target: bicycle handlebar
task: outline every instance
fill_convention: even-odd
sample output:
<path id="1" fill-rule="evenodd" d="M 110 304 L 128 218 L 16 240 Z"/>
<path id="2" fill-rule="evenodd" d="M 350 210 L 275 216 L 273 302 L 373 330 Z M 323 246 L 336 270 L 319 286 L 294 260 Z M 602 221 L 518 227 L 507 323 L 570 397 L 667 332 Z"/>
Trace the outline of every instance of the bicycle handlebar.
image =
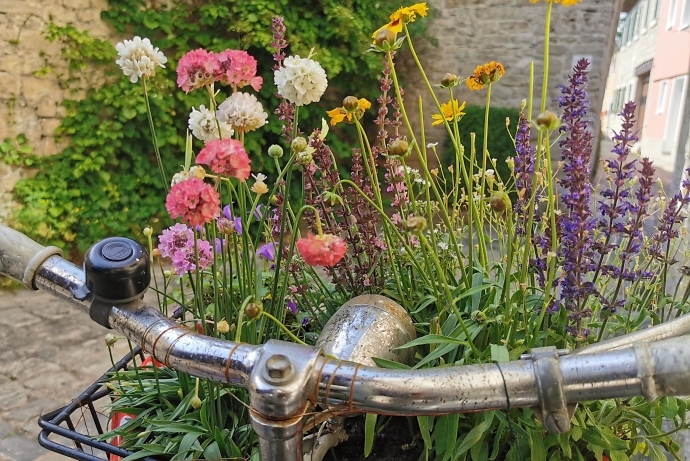
<path id="1" fill-rule="evenodd" d="M 107 323 L 167 366 L 200 377 L 247 388 L 250 396 L 252 426 L 263 440 L 262 453 L 276 453 L 274 443 L 268 447 L 266 440 L 284 442 L 282 459 L 301 459 L 284 454 L 299 449 L 294 444 L 307 403 L 318 404 L 336 413 L 368 412 L 393 415 L 433 415 L 521 407 L 535 407 L 548 430 L 564 433 L 570 426 L 568 407 L 581 401 L 638 396 L 653 399 L 661 396 L 690 394 L 690 360 L 690 343 L 684 338 L 667 339 L 650 344 L 639 342 L 628 348 L 604 352 L 599 349 L 622 347 L 626 342 L 618 337 L 607 345 L 595 345 L 597 353 L 560 354 L 555 348 L 538 348 L 517 361 L 413 370 L 382 369 L 326 358 L 318 348 L 273 340 L 259 346 L 231 342 L 200 335 L 173 321 L 139 299 L 126 304 L 109 306 Z M 44 248 L 16 231 L 0 225 L 0 273 L 22 281 L 30 288 L 44 290 L 86 312 L 98 301 L 86 290 L 83 270 L 58 256 L 55 248 Z M 690 313 L 658 330 L 633 333 L 634 340 L 659 339 L 671 332 L 676 335 L 686 333 L 690 327 Z M 288 358 L 287 364 L 276 357 Z"/>

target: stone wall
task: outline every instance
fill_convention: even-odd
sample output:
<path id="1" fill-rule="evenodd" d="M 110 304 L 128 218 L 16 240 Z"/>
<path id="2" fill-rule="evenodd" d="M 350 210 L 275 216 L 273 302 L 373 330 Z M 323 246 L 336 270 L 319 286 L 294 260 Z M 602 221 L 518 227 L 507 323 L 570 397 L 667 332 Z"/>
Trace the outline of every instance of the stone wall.
<path id="1" fill-rule="evenodd" d="M 0 141 L 6 138 L 13 138 L 23 132 L 37 155 L 51 155 L 59 151 L 62 144 L 53 136 L 64 111 L 60 104 L 66 93 L 59 85 L 57 76 L 62 70 L 53 66 L 59 62 L 60 44 L 47 42 L 42 35 L 50 21 L 60 25 L 72 24 L 80 30 L 87 30 L 94 36 L 100 38 L 114 37 L 114 32 L 100 18 L 100 13 L 107 5 L 107 0 L 0 0 Z M 0 163 L 0 223 L 9 211 L 9 192 L 17 181 L 28 172 Z M 44 77 L 37 77 L 35 72 L 45 67 L 47 62 L 55 68 Z"/>
<path id="2" fill-rule="evenodd" d="M 431 0 L 430 4 L 436 9 L 436 18 L 430 28 L 431 34 L 438 38 L 438 47 L 420 40 L 416 46 L 418 55 L 432 83 L 438 84 L 447 71 L 465 77 L 471 74 L 476 66 L 492 60 L 502 63 L 506 69 L 506 76 L 492 87 L 492 106 L 498 107 L 519 108 L 522 100 L 528 97 L 529 72 L 530 62 L 535 62 L 535 118 L 540 104 L 544 28 L 546 7 L 543 1 L 533 4 L 526 0 Z M 587 57 L 592 61 L 589 92 L 592 103 L 592 119 L 598 122 L 612 47 L 613 31 L 618 21 L 619 2 L 615 0 L 583 0 L 578 6 L 564 7 L 559 4 L 554 5 L 551 26 L 551 45 L 547 108 L 557 112 L 553 99 L 559 94 L 556 86 L 565 82 L 575 61 L 581 56 Z M 427 138 L 428 142 L 445 141 L 446 133 L 442 127 L 430 127 L 430 114 L 437 111 L 420 76 L 415 72 L 409 72 L 407 81 L 408 113 L 418 114 L 417 104 L 411 104 L 422 93 L 426 116 Z M 464 85 L 455 95 L 461 100 L 466 100 L 469 105 L 484 105 L 486 91 L 469 91 Z M 447 99 L 447 90 L 437 90 L 438 97 Z"/>

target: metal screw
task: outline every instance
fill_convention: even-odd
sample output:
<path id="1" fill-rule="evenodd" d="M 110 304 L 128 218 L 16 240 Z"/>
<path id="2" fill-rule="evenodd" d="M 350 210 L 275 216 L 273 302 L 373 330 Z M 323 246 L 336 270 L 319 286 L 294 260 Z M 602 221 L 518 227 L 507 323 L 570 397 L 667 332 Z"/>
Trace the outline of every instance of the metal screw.
<path id="1" fill-rule="evenodd" d="M 266 370 L 269 377 L 275 379 L 284 380 L 290 377 L 292 373 L 292 368 L 290 360 L 285 355 L 279 354 L 275 354 L 268 358 L 266 362 Z"/>

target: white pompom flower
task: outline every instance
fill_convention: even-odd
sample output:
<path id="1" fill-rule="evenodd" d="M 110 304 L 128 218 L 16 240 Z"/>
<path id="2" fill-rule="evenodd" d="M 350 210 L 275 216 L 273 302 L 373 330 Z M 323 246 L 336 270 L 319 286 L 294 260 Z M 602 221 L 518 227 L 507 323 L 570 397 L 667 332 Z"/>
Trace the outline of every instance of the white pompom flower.
<path id="1" fill-rule="evenodd" d="M 220 133 L 223 139 L 227 139 L 231 138 L 234 132 L 230 124 L 223 122 L 217 122 L 215 115 L 202 104 L 197 111 L 193 106 L 188 122 L 188 128 L 196 138 L 205 142 L 220 139 L 218 132 L 218 126 L 220 126 Z"/>
<path id="2" fill-rule="evenodd" d="M 167 59 L 162 52 L 158 48 L 153 46 L 148 38 L 143 38 L 136 36 L 131 40 L 125 40 L 116 45 L 116 51 L 118 52 L 119 58 L 116 62 L 122 70 L 125 76 L 129 76 L 132 83 L 136 83 L 139 78 L 155 76 L 155 71 L 157 66 L 164 68 Z"/>
<path id="3" fill-rule="evenodd" d="M 228 123 L 235 131 L 244 133 L 258 129 L 266 123 L 268 115 L 263 109 L 261 104 L 254 95 L 242 92 L 235 92 L 222 103 L 218 107 L 216 114 L 217 119 L 222 123 Z"/>
<path id="4" fill-rule="evenodd" d="M 284 61 L 283 66 L 274 72 L 274 82 L 277 87 L 279 94 L 292 103 L 301 106 L 309 104 L 313 102 L 318 102 L 326 90 L 328 83 L 326 73 L 319 63 L 309 58 L 301 58 L 297 55 L 287 57 Z"/>

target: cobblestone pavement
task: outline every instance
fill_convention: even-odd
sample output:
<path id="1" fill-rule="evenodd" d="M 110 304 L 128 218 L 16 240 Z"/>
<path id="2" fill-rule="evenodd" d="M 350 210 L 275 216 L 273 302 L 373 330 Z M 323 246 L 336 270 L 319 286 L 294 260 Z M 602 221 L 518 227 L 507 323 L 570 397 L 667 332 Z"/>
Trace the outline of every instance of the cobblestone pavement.
<path id="1" fill-rule="evenodd" d="M 84 313 L 42 292 L 20 291 L 0 291 L 0 461 L 55 461 L 69 459 L 40 447 L 37 440 L 40 429 L 37 423 L 38 416 L 68 404 L 112 366 L 108 351 L 103 339 L 108 330 L 94 323 Z M 113 348 L 113 355 L 116 361 L 129 351 L 126 341 L 118 341 Z"/>

